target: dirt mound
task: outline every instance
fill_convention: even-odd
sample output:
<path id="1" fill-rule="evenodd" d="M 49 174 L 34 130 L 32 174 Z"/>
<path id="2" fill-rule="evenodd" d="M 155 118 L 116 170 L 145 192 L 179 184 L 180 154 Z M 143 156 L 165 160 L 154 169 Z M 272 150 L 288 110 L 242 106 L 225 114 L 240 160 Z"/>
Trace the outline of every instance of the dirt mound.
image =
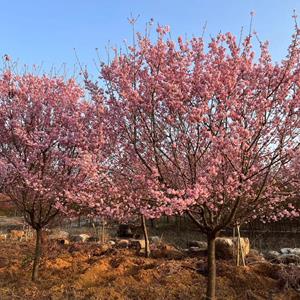
<path id="1" fill-rule="evenodd" d="M 46 261 L 45 266 L 46 269 L 54 269 L 59 270 L 67 268 L 70 268 L 72 266 L 72 262 L 68 259 L 56 258 L 58 259 L 56 259 L 52 261 Z"/>
<path id="2" fill-rule="evenodd" d="M 0 257 L 6 258 L 6 266 L 0 269 L 0 300 L 24 299 L 41 300 L 47 299 L 60 300 L 70 299 L 74 300 L 93 299 L 114 299 L 118 300 L 129 299 L 165 300 L 172 299 L 200 299 L 205 292 L 206 278 L 206 258 L 192 257 L 181 259 L 148 258 L 137 256 L 135 250 L 121 249 L 108 252 L 101 256 L 97 255 L 98 245 L 57 246 L 44 250 L 45 255 L 42 261 L 40 273 L 40 280 L 37 284 L 30 282 L 30 271 L 32 263 L 31 255 L 34 244 L 18 243 L 11 244 L 2 242 L 0 246 Z M 236 267 L 231 261 L 217 261 L 217 299 L 254 299 L 293 300 L 300 299 L 300 295 L 296 290 L 296 285 L 283 285 L 280 277 L 285 266 L 273 265 L 267 262 L 261 262 L 245 267 Z"/>

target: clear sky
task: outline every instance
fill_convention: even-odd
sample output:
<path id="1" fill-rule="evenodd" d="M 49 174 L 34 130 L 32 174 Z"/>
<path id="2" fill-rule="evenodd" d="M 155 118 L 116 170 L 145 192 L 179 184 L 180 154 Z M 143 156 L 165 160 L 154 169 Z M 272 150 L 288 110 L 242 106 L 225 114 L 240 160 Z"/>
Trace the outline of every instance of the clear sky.
<path id="1" fill-rule="evenodd" d="M 0 55 L 8 54 L 21 65 L 43 64 L 48 71 L 52 65 L 59 67 L 65 62 L 70 71 L 77 62 L 72 48 L 75 48 L 82 63 L 93 68 L 93 61 L 96 57 L 95 48 L 99 48 L 100 58 L 106 60 L 105 47 L 110 40 L 110 45 L 121 46 L 124 39 L 131 40 L 132 30 L 127 20 L 131 13 L 135 16 L 140 15 L 137 26 L 138 30 L 144 30 L 146 22 L 153 18 L 156 23 L 171 26 L 173 37 L 180 35 L 186 36 L 201 35 L 203 25 L 207 20 L 206 38 L 220 31 L 224 32 L 231 31 L 238 34 L 243 25 L 246 32 L 249 30 L 250 12 L 255 10 L 254 27 L 262 40 L 269 39 L 271 51 L 275 60 L 281 59 L 285 54 L 293 28 L 293 8 L 300 14 L 300 0 L 294 0 L 171 0 L 112 0 L 108 1 L 94 0 L 0 0 L 0 35 L 1 39 L 0 48 Z"/>

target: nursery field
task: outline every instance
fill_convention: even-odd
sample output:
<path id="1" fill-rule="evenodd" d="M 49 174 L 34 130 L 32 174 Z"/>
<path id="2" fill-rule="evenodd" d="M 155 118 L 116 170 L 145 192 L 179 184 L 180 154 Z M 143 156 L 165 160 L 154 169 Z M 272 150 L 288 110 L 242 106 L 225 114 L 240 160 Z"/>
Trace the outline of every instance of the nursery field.
<path id="1" fill-rule="evenodd" d="M 106 12 L 104 2 L 90 12 L 84 12 L 92 3 L 73 12 L 76 0 L 63 7 L 55 3 L 55 13 L 44 4 L 28 11 L 19 4 L 13 9 L 2 9 L 6 13 L 20 10 L 20 15 L 3 22 L 4 35 L 11 38 L 3 43 L 0 77 L 0 300 L 252 300 L 300 300 L 300 29 L 297 5 L 293 11 L 293 23 L 284 21 L 283 6 L 275 18 L 273 4 L 263 8 L 261 16 L 264 22 L 254 22 L 255 12 L 251 9 L 248 26 L 244 28 L 241 13 L 233 10 L 240 5 L 214 5 L 205 13 L 212 18 L 210 23 L 204 16 L 193 19 L 186 13 L 187 3 L 177 13 L 171 12 L 176 1 L 163 8 L 157 3 L 144 5 L 144 16 L 130 4 L 118 3 Z M 72 50 L 75 62 L 56 65 L 63 48 Z M 236 27 L 220 23 L 227 6 Z M 204 11 L 204 1 L 190 5 L 192 13 Z M 31 52 L 33 56 L 24 65 L 18 55 Z M 170 14 L 171 18 L 156 19 L 155 11 Z M 34 25 L 30 30 L 20 31 L 28 21 Z M 120 21 L 126 14 L 130 32 Z M 262 25 L 271 26 L 261 35 L 257 30 Z M 96 46 L 94 59 L 88 58 L 88 52 Z M 105 45 L 97 42 L 98 35 L 106 39 Z M 56 18 L 61 12 L 63 22 L 59 25 Z M 279 44 L 285 44 L 286 52 L 279 51 Z M 115 13 L 119 21 L 109 25 Z M 275 23 L 271 24 L 266 18 L 269 13 Z M 11 33 L 7 25 L 18 25 Z M 30 35 L 37 29 L 43 29 L 35 36 Z M 96 26 L 99 20 L 105 21 L 102 26 Z M 43 12 L 51 12 L 49 20 Z M 121 13 L 119 6 L 129 11 Z M 192 21 L 191 27 L 181 27 Z M 268 36 L 276 40 L 269 44 Z M 30 49 L 23 46 L 30 41 Z M 21 42 L 13 46 L 12 41 Z"/>

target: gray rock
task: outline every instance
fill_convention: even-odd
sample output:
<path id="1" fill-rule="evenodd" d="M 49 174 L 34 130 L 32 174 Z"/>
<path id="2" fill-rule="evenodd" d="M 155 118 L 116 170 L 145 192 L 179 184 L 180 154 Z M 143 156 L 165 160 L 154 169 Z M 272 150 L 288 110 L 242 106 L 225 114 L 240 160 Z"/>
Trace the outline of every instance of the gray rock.
<path id="1" fill-rule="evenodd" d="M 186 244 L 188 244 L 188 247 L 196 247 L 204 249 L 207 249 L 207 242 L 203 241 L 191 240 L 193 241 L 190 241 Z"/>
<path id="2" fill-rule="evenodd" d="M 57 240 L 61 239 L 66 240 L 69 238 L 69 233 L 65 231 L 59 230 L 54 230 L 56 231 L 52 231 L 48 237 L 49 240 Z"/>
<path id="3" fill-rule="evenodd" d="M 107 242 L 109 243 L 107 244 L 110 244 L 112 246 L 116 245 L 116 242 L 112 240 L 111 240 Z"/>
<path id="4" fill-rule="evenodd" d="M 145 240 L 130 240 L 130 247 L 131 247 L 138 250 L 145 249 Z"/>
<path id="5" fill-rule="evenodd" d="M 193 247 L 189 247 L 188 251 L 192 253 L 198 253 L 202 251 L 203 250 L 199 247 L 191 246 Z"/>
<path id="6" fill-rule="evenodd" d="M 286 264 L 292 264 L 290 263 L 299 264 L 300 262 L 300 256 L 293 254 L 283 254 L 279 256 L 278 259 L 281 263 Z"/>
<path id="7" fill-rule="evenodd" d="M 278 259 L 280 255 L 280 253 L 276 251 L 271 251 L 273 250 L 266 252 L 264 256 L 267 260 L 274 261 L 278 261 Z"/>
<path id="8" fill-rule="evenodd" d="M 234 249 L 235 245 L 233 242 L 232 238 L 217 238 L 216 241 L 216 257 L 218 258 L 225 259 L 229 259 L 233 258 L 234 251 L 237 251 Z"/>
<path id="9" fill-rule="evenodd" d="M 82 242 L 85 242 L 91 237 L 87 234 L 81 234 L 79 235 L 82 239 Z"/>
<path id="10" fill-rule="evenodd" d="M 74 242 L 85 242 L 89 240 L 90 236 L 86 234 L 80 234 L 78 235 L 72 235 L 70 238 L 71 241 Z"/>
<path id="11" fill-rule="evenodd" d="M 129 240 L 122 239 L 122 240 L 117 241 L 117 246 L 121 248 L 127 248 L 129 245 Z"/>
<path id="12" fill-rule="evenodd" d="M 236 238 L 227 238 L 223 237 L 221 238 L 217 238 L 216 241 L 216 256 L 217 258 L 226 259 L 230 259 L 234 258 L 237 253 L 237 245 L 238 239 Z M 248 238 L 241 238 L 240 241 L 241 247 L 243 251 L 243 253 L 245 257 L 249 254 L 250 248 L 250 243 Z"/>
<path id="13" fill-rule="evenodd" d="M 151 236 L 149 239 L 150 243 L 157 245 L 161 242 L 161 238 L 158 236 Z"/>
<path id="14" fill-rule="evenodd" d="M 289 254 L 290 252 L 288 251 L 292 248 L 281 248 L 280 251 L 281 254 Z"/>
<path id="15" fill-rule="evenodd" d="M 296 255 L 300 256 L 300 248 L 292 248 L 290 251 L 290 253 Z"/>
<path id="16" fill-rule="evenodd" d="M 300 248 L 282 248 L 281 250 L 280 248 L 280 252 L 283 254 L 292 254 L 300 256 Z"/>

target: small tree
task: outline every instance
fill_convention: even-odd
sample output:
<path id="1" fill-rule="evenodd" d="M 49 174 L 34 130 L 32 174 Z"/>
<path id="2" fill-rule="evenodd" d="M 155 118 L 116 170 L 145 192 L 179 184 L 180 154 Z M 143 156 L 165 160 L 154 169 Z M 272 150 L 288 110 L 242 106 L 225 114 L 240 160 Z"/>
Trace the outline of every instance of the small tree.
<path id="1" fill-rule="evenodd" d="M 115 123 L 118 116 L 114 114 L 112 106 L 108 102 L 105 108 L 103 122 L 104 138 L 102 150 L 106 159 L 104 163 L 107 175 L 101 189 L 102 193 L 100 197 L 95 197 L 93 202 L 87 203 L 90 207 L 91 213 L 95 215 L 125 223 L 140 220 L 141 228 L 143 232 L 145 243 L 145 256 L 150 257 L 150 247 L 146 220 L 159 218 L 163 215 L 170 215 L 174 213 L 172 206 L 175 201 L 161 202 L 157 202 L 157 192 L 161 194 L 160 187 L 157 183 L 157 171 L 155 165 L 153 170 L 149 169 L 145 171 L 145 165 L 141 164 L 140 157 L 136 156 L 132 153 L 132 149 L 125 144 L 123 132 L 119 130 Z M 89 79 L 87 72 L 84 72 L 84 79 L 86 88 L 95 102 L 103 101 L 104 97 L 104 93 L 103 89 Z M 183 204 L 177 207 L 176 212 L 183 212 Z"/>
<path id="2" fill-rule="evenodd" d="M 102 196 L 99 200 L 96 196 L 96 205 L 92 210 L 95 215 L 105 217 L 103 218 L 116 220 L 123 223 L 135 222 L 139 221 L 143 232 L 145 243 L 145 257 L 150 257 L 150 247 L 146 220 L 150 218 L 159 218 L 164 212 L 164 210 L 157 206 L 156 202 L 149 198 L 148 188 L 143 178 L 134 172 L 133 161 L 129 164 L 119 156 L 117 154 L 121 148 L 121 145 L 117 146 L 110 140 L 109 146 L 114 148 L 113 162 L 111 159 L 108 167 L 107 165 L 108 175 L 106 177 L 105 187 L 102 187 Z M 124 159 L 124 152 L 122 156 Z"/>
<path id="3" fill-rule="evenodd" d="M 285 193 L 281 193 L 278 175 L 295 154 L 295 150 L 299 148 L 299 106 L 300 100 L 299 31 L 297 27 L 286 58 L 280 63 L 273 63 L 267 48 L 267 43 L 260 43 L 261 54 L 256 60 L 251 44 L 251 35 L 239 43 L 231 33 L 221 34 L 211 40 L 206 47 L 202 38 L 195 38 L 185 42 L 179 37 L 178 43 L 166 38 L 168 27 L 157 27 L 158 37 L 154 44 L 147 36 L 137 35 L 137 43 L 129 47 L 126 54 L 117 53 L 110 64 L 102 66 L 102 76 L 106 82 L 108 98 L 110 132 L 119 142 L 127 164 L 138 178 L 141 187 L 148 186 L 143 191 L 158 209 L 172 213 L 186 210 L 191 218 L 206 235 L 208 242 L 208 270 L 207 299 L 215 299 L 216 264 L 215 257 L 215 240 L 221 230 L 228 226 L 244 223 L 254 218 L 266 218 L 271 219 L 277 216 L 299 216 L 297 210 L 285 215 L 283 207 L 287 200 Z"/>
<path id="4" fill-rule="evenodd" d="M 32 274 L 32 280 L 36 280 L 38 276 L 38 267 L 41 254 L 41 235 L 44 228 L 60 211 L 68 209 L 71 203 L 80 204 L 93 198 L 93 193 L 99 185 L 99 152 L 102 141 L 101 120 L 100 114 L 101 110 L 100 105 L 90 102 L 82 101 L 83 91 L 72 79 L 66 81 L 62 78 L 52 78 L 45 76 L 40 77 L 29 74 L 19 76 L 7 71 L 0 76 L 0 158 L 5 172 L 1 172 L 3 189 L 15 204 L 24 217 L 26 222 L 36 231 L 36 244 Z"/>

